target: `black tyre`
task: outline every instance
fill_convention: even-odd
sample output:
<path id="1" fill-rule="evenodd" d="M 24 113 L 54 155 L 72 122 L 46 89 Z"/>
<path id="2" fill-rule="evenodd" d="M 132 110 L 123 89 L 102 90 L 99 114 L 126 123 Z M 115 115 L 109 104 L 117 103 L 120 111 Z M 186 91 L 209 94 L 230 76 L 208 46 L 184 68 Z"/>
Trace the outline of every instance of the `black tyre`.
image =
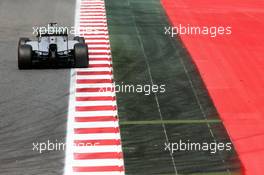
<path id="1" fill-rule="evenodd" d="M 88 54 L 88 48 L 86 44 L 80 43 L 78 43 L 74 45 L 74 51 L 75 67 L 78 68 L 87 68 L 88 66 L 89 61 Z"/>
<path id="2" fill-rule="evenodd" d="M 18 48 L 18 68 L 21 69 L 30 69 L 32 65 L 32 47 L 30 45 L 24 44 L 25 45 L 20 45 Z"/>
<path id="3" fill-rule="evenodd" d="M 20 38 L 19 41 L 18 46 L 25 44 L 26 44 L 26 42 L 30 41 L 29 38 Z"/>
<path id="4" fill-rule="evenodd" d="M 77 42 L 81 43 L 85 44 L 85 40 L 84 37 L 81 37 L 78 36 L 74 37 L 74 40 L 79 41 Z"/>

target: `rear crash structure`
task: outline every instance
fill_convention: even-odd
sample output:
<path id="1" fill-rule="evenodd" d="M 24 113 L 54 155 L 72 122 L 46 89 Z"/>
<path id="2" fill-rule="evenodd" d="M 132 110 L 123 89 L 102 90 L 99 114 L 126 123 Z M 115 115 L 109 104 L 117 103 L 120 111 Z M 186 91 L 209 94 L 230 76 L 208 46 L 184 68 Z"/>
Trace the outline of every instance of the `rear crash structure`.
<path id="1" fill-rule="evenodd" d="M 18 69 L 30 69 L 34 66 L 38 66 L 44 65 L 54 67 L 68 67 L 83 68 L 87 68 L 89 63 L 88 52 L 88 48 L 83 37 L 74 37 L 73 40 L 69 40 L 68 32 L 64 30 L 57 30 L 57 24 L 55 23 L 48 24 L 48 29 L 53 31 L 39 31 L 36 37 L 37 39 L 36 41 L 32 41 L 28 38 L 20 38 L 18 45 Z"/>

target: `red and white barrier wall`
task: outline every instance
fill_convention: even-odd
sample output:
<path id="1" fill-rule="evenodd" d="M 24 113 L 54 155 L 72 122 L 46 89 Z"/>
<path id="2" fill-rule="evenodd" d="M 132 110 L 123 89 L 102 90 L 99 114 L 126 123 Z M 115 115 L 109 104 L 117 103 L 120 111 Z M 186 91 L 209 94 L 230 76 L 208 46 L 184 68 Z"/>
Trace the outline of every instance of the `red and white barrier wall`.
<path id="1" fill-rule="evenodd" d="M 71 70 L 71 81 L 69 107 L 67 127 L 67 143 L 64 174 L 69 175 L 89 174 L 90 175 L 121 175 L 125 174 L 119 126 L 117 115 L 115 92 L 110 89 L 113 88 L 113 78 L 111 54 L 107 25 L 107 20 L 106 16 L 104 0 L 77 0 L 76 5 L 75 28 L 79 28 L 82 30 L 90 29 L 84 36 L 85 40 L 88 45 L 90 63 L 89 68 Z"/>

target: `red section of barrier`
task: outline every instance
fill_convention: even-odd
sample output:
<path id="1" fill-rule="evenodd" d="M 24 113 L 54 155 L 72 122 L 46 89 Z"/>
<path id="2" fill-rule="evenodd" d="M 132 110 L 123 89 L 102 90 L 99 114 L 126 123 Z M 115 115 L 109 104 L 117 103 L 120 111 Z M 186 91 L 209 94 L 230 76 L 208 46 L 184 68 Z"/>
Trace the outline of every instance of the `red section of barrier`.
<path id="1" fill-rule="evenodd" d="M 264 0 L 214 0 L 213 2 L 210 0 L 162 0 L 162 4 L 173 26 L 179 26 L 180 23 L 183 26 L 204 26 L 208 27 L 213 26 L 222 26 L 226 27 L 231 26 L 232 33 L 229 35 L 220 35 L 213 38 L 208 35 L 180 35 L 181 39 L 189 52 L 197 67 L 213 101 L 221 117 L 243 165 L 243 174 L 250 175 L 260 175 L 264 174 L 263 166 L 264 164 L 264 43 L 264 29 Z"/>

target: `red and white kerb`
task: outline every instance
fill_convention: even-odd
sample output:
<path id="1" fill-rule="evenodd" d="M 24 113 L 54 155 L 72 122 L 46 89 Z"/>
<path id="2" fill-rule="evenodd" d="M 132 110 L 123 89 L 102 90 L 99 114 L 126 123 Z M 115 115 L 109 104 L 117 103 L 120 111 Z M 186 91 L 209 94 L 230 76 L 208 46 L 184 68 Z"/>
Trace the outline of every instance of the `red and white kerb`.
<path id="1" fill-rule="evenodd" d="M 109 89 L 113 89 L 113 78 L 111 54 L 104 0 L 77 0 L 76 7 L 75 28 L 86 29 L 91 29 L 84 35 L 88 48 L 90 61 L 89 62 L 89 68 L 71 70 L 71 81 L 69 107 L 67 127 L 67 142 L 64 175 L 124 175 L 124 166 L 117 112 L 115 93 Z"/>

